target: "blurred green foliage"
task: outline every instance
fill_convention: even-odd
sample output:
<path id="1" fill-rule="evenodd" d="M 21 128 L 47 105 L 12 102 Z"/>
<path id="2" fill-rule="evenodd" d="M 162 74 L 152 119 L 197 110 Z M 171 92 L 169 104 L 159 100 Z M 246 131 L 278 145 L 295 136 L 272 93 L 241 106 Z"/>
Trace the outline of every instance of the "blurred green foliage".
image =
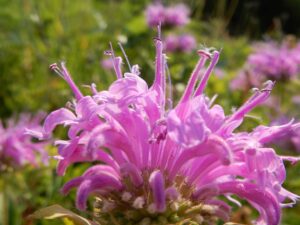
<path id="1" fill-rule="evenodd" d="M 122 54 L 117 47 L 117 42 L 122 42 L 132 64 L 139 64 L 142 69 L 143 76 L 150 82 L 153 77 L 153 69 L 154 51 L 152 38 L 156 35 L 154 30 L 148 28 L 145 23 L 144 10 L 148 1 L 139 1 L 138 5 L 128 1 L 68 1 L 50 0 L 46 1 L 24 0 L 7 1 L 1 0 L 0 19 L 0 106 L 0 117 L 7 117 L 16 112 L 44 110 L 48 111 L 63 105 L 70 98 L 70 92 L 65 83 L 48 69 L 49 65 L 55 62 L 65 61 L 77 84 L 85 84 L 96 83 L 100 89 L 105 87 L 114 80 L 113 73 L 107 72 L 100 67 L 100 60 L 104 57 L 102 52 L 109 48 L 110 40 L 116 49 L 116 54 Z M 191 29 L 200 43 L 218 48 L 224 48 L 220 64 L 231 68 L 241 63 L 246 50 L 240 46 L 245 44 L 245 40 L 239 41 L 229 39 L 220 28 L 222 23 L 215 21 L 211 24 L 193 22 L 186 28 L 180 28 L 176 32 L 180 33 Z M 175 81 L 185 81 L 197 60 L 196 54 L 170 54 L 171 74 L 174 75 Z M 231 42 L 225 44 L 227 38 Z M 169 33 L 165 29 L 163 33 Z M 199 4 L 201 8 L 201 0 Z"/>

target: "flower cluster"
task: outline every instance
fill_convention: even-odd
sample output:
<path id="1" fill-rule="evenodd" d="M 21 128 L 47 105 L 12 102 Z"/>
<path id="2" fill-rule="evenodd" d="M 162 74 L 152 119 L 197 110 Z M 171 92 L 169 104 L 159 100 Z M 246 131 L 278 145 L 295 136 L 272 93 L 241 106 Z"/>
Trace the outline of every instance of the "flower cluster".
<path id="1" fill-rule="evenodd" d="M 149 26 L 154 27 L 158 26 L 160 24 L 163 26 L 182 26 L 188 23 L 189 21 L 189 16 L 190 12 L 186 5 L 182 4 L 178 4 L 173 6 L 168 7 L 164 7 L 164 6 L 158 3 L 154 4 L 147 7 L 146 12 L 146 16 L 147 22 Z"/>
<path id="2" fill-rule="evenodd" d="M 192 35 L 186 34 L 178 36 L 174 35 L 168 35 L 165 39 L 165 50 L 168 52 L 176 52 L 174 51 L 190 52 L 196 48 L 196 42 L 195 38 Z"/>
<path id="3" fill-rule="evenodd" d="M 177 105 L 173 108 L 166 90 L 166 58 L 163 53 L 163 42 L 159 38 L 155 40 L 156 47 L 155 78 L 151 87 L 141 78 L 136 65 L 123 75 L 121 71 L 121 60 L 114 58 L 117 80 L 105 91 L 97 91 L 95 85 L 91 85 L 92 96 L 84 96 L 74 83 L 64 64 L 51 66 L 70 86 L 74 93 L 76 99 L 69 108 L 61 108 L 49 114 L 45 121 L 42 132 L 31 132 L 39 139 L 49 138 L 56 126 L 61 124 L 68 127 L 68 139 L 57 141 L 59 156 L 57 171 L 59 175 L 64 175 L 68 166 L 76 162 L 99 162 L 86 170 L 82 175 L 67 182 L 62 189 L 63 194 L 68 194 L 73 188 L 77 188 L 76 207 L 81 210 L 86 210 L 88 197 L 92 195 L 96 196 L 94 220 L 104 224 L 185 224 L 213 224 L 218 220 L 229 221 L 231 212 L 230 202 L 241 205 L 235 197 L 245 200 L 259 212 L 259 218 L 253 223 L 263 225 L 278 225 L 281 217 L 281 207 L 291 207 L 299 197 L 285 189 L 282 185 L 286 177 L 284 160 L 295 162 L 298 158 L 279 156 L 272 148 L 264 146 L 299 126 L 291 122 L 278 126 L 259 126 L 250 132 L 234 131 L 239 127 L 247 113 L 268 98 L 274 84 L 268 80 L 262 90 L 256 90 L 246 102 L 231 115 L 225 115 L 222 107 L 213 103 L 204 93 L 209 77 L 219 58 L 219 51 L 210 52 L 205 50 L 198 51 L 199 60 Z M 210 62 L 205 71 L 202 69 L 209 60 Z"/>
<path id="4" fill-rule="evenodd" d="M 259 83 L 268 79 L 275 80 L 289 80 L 295 77 L 300 71 L 300 44 L 297 44 L 292 41 L 285 41 L 280 44 L 272 41 L 273 42 L 256 43 L 253 47 L 253 52 L 248 58 L 246 64 L 241 72 L 232 83 L 232 88 L 239 89 L 248 89 L 248 87 L 255 86 Z"/>
<path id="5" fill-rule="evenodd" d="M 45 142 L 41 142 L 39 143 L 33 142 L 32 137 L 26 133 L 26 129 L 33 129 L 38 131 L 42 130 L 41 122 L 44 117 L 43 112 L 33 117 L 27 114 L 20 114 L 18 122 L 14 119 L 10 119 L 6 121 L 5 126 L 0 120 L 0 170 L 4 170 L 10 167 L 17 168 L 26 164 L 30 164 L 37 167 L 39 161 L 37 155 L 38 153 L 42 161 L 45 165 L 48 161 L 48 153 L 44 150 Z"/>

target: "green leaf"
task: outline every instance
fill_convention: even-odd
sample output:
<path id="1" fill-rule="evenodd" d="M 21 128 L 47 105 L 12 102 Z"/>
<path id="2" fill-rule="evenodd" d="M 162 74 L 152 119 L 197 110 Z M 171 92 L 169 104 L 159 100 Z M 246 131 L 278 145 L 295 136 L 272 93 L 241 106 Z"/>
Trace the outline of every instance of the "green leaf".
<path id="1" fill-rule="evenodd" d="M 66 209 L 59 205 L 53 205 L 39 210 L 38 210 L 28 217 L 28 219 L 52 219 L 63 218 L 67 218 L 73 222 L 74 222 L 75 225 L 100 225 L 96 223 L 82 217 L 76 214 L 71 211 Z"/>

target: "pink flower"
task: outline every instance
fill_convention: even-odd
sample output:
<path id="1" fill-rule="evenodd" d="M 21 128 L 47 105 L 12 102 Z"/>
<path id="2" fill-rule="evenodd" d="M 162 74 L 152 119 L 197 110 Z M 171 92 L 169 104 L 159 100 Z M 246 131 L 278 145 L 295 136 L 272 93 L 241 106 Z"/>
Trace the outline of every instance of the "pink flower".
<path id="1" fill-rule="evenodd" d="M 147 22 L 150 27 L 155 27 L 161 24 L 162 26 L 166 25 L 167 26 L 181 26 L 186 25 L 189 21 L 189 16 L 190 12 L 187 6 L 183 4 L 179 4 L 172 6 L 168 7 L 164 7 L 164 6 L 158 3 L 154 3 L 156 4 L 149 5 L 146 10 L 146 18 Z"/>
<path id="2" fill-rule="evenodd" d="M 165 9 L 163 5 L 156 3 L 158 4 L 149 5 L 146 10 L 146 18 L 147 22 L 150 27 L 155 27 L 159 25 L 160 24 L 164 24 L 165 22 Z"/>
<path id="3" fill-rule="evenodd" d="M 30 164 L 34 166 L 38 166 L 39 159 L 38 158 L 38 154 L 44 164 L 48 164 L 48 155 L 44 148 L 46 143 L 44 142 L 36 143 L 32 141 L 32 136 L 26 134 L 26 130 L 29 129 L 35 130 L 40 132 L 42 129 L 41 122 L 45 115 L 41 113 L 33 117 L 27 114 L 21 114 L 18 121 L 11 119 L 7 120 L 4 125 L 0 120 L 0 163 L 3 165 L 16 168 L 22 166 L 26 164 Z"/>
<path id="4" fill-rule="evenodd" d="M 108 70 L 110 70 L 114 68 L 113 61 L 111 58 L 106 58 L 108 59 L 104 59 L 100 61 L 100 63 L 103 69 Z"/>
<path id="5" fill-rule="evenodd" d="M 260 214 L 255 224 L 278 225 L 281 217 L 281 208 L 292 206 L 299 197 L 285 189 L 282 185 L 285 179 L 285 168 L 283 160 L 295 162 L 300 158 L 278 156 L 272 148 L 264 146 L 274 139 L 278 139 L 300 125 L 291 122 L 280 126 L 259 126 L 250 132 L 235 131 L 243 121 L 245 115 L 258 105 L 263 103 L 269 96 L 274 84 L 270 81 L 266 82 L 262 90 L 256 90 L 246 103 L 230 115 L 225 115 L 221 105 L 214 105 L 204 93 L 209 77 L 219 58 L 219 52 L 215 51 L 211 53 L 205 50 L 198 51 L 199 59 L 181 98 L 175 107 L 171 109 L 166 92 L 166 58 L 163 52 L 163 43 L 156 38 L 156 59 L 155 78 L 151 88 L 133 69 L 123 75 L 118 63 L 114 58 L 117 79 L 107 90 L 98 92 L 92 84 L 92 96 L 84 96 L 74 83 L 64 65 L 59 66 L 55 64 L 50 67 L 68 82 L 75 95 L 75 99 L 72 109 L 62 108 L 50 113 L 45 121 L 43 131 L 34 133 L 39 138 L 49 137 L 57 125 L 61 124 L 68 127 L 68 139 L 57 141 L 60 159 L 57 169 L 59 175 L 64 175 L 68 166 L 76 162 L 99 162 L 86 170 L 84 174 L 67 182 L 62 189 L 63 194 L 68 194 L 72 188 L 77 188 L 77 209 L 86 210 L 88 195 L 97 195 L 101 200 L 99 217 L 111 223 L 108 213 L 114 217 L 123 218 L 124 223 L 137 223 L 154 215 L 165 217 L 166 223 L 170 223 L 168 213 L 176 213 L 178 222 L 187 219 L 197 224 L 215 222 L 215 217 L 225 221 L 229 221 L 231 208 L 225 200 L 218 197 L 224 196 L 229 201 L 237 202 L 232 195 L 249 202 Z M 202 70 L 207 61 L 211 61 L 203 75 Z M 139 215 L 138 219 L 129 216 L 133 213 Z"/>
<path id="6" fill-rule="evenodd" d="M 182 4 L 176 4 L 178 5 L 171 6 L 165 9 L 165 18 L 164 22 L 169 25 L 177 26 L 181 26 L 186 25 L 189 21 L 189 17 L 190 11 L 188 7 L 186 5 Z"/>
<path id="7" fill-rule="evenodd" d="M 193 51 L 196 47 L 196 41 L 194 37 L 192 35 L 188 34 L 184 34 L 179 36 L 173 35 L 168 35 L 165 40 L 165 50 L 168 52 L 173 52 L 177 51 L 182 52 L 189 52 Z"/>
<path id="8" fill-rule="evenodd" d="M 298 58 L 299 58 L 299 49 L 291 47 L 285 43 L 280 44 L 273 42 L 268 42 L 266 43 L 257 43 L 254 47 L 254 53 L 249 56 L 247 63 L 252 67 L 254 71 L 262 76 L 264 76 L 269 79 L 279 80 L 282 79 L 289 79 L 295 77 L 300 70 Z"/>
<path id="9" fill-rule="evenodd" d="M 256 43 L 253 47 L 253 53 L 249 55 L 246 64 L 243 69 L 243 70 L 232 82 L 231 87 L 234 89 L 241 89 L 246 90 L 250 87 L 256 86 L 258 82 L 264 81 L 268 79 L 274 80 L 278 80 L 283 81 L 292 79 L 296 77 L 300 71 L 300 59 L 299 55 L 300 51 L 300 44 L 296 45 L 296 47 L 291 46 L 288 42 L 278 43 L 271 41 L 270 42 Z"/>

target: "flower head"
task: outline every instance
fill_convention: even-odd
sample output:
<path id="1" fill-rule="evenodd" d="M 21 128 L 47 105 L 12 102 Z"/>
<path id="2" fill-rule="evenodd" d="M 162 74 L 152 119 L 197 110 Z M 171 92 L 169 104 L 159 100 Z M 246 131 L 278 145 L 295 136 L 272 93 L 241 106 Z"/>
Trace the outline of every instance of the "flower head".
<path id="1" fill-rule="evenodd" d="M 248 60 L 248 64 L 253 68 L 255 72 L 260 74 L 270 79 L 280 80 L 281 79 L 287 79 L 291 78 L 295 76 L 299 73 L 300 69 L 299 64 L 298 48 L 291 47 L 285 42 L 280 45 L 274 42 L 269 42 L 265 43 L 257 43 L 254 47 L 254 53 L 249 56 Z"/>
<path id="2" fill-rule="evenodd" d="M 241 89 L 256 86 L 258 82 L 266 81 L 268 79 L 281 81 L 288 80 L 292 79 L 296 77 L 300 71 L 300 58 L 299 56 L 300 44 L 295 45 L 291 40 L 287 40 L 281 43 L 277 43 L 273 41 L 265 42 L 260 42 L 253 45 L 253 53 L 249 55 L 249 56 L 245 65 L 242 72 L 233 80 L 232 85 L 232 89 Z"/>
<path id="3" fill-rule="evenodd" d="M 164 6 L 159 3 L 155 3 L 148 6 L 146 10 L 146 18 L 147 22 L 150 27 L 155 27 L 159 25 L 160 24 L 164 26 L 181 26 L 186 25 L 189 21 L 189 16 L 190 12 L 187 6 L 183 4 L 179 4 L 167 7 Z"/>
<path id="4" fill-rule="evenodd" d="M 193 51 L 196 47 L 196 42 L 195 37 L 189 34 L 184 34 L 179 36 L 173 35 L 168 35 L 165 39 L 165 50 L 168 52 L 173 52 L 177 51 L 182 52 L 189 52 Z"/>
<path id="5" fill-rule="evenodd" d="M 266 100 L 269 96 L 274 84 L 268 80 L 262 90 L 256 90 L 246 103 L 230 115 L 225 115 L 222 106 L 214 104 L 204 93 L 209 77 L 219 58 L 219 51 L 210 52 L 205 50 L 198 51 L 199 59 L 182 96 L 175 108 L 170 108 L 166 91 L 166 58 L 163 53 L 163 42 L 159 38 L 154 41 L 156 46 L 155 78 L 151 87 L 139 76 L 134 67 L 123 75 L 120 68 L 119 60 L 113 57 L 117 79 L 106 91 L 98 92 L 92 84 L 92 96 L 84 96 L 74 84 L 64 65 L 60 67 L 56 64 L 50 68 L 58 72 L 70 85 L 76 97 L 72 109 L 62 108 L 50 113 L 45 121 L 43 131 L 35 135 L 39 138 L 49 137 L 56 126 L 60 124 L 68 127 L 68 139 L 57 141 L 60 158 L 57 169 L 58 174 L 63 175 L 68 166 L 76 162 L 99 162 L 86 170 L 82 175 L 67 182 L 62 189 L 63 194 L 68 194 L 72 188 L 77 188 L 77 209 L 86 210 L 89 195 L 95 195 L 97 199 L 94 206 L 96 211 L 95 221 L 116 221 L 120 224 L 150 224 L 153 219 L 160 224 L 181 224 L 185 221 L 195 224 L 211 224 L 218 220 L 229 221 L 231 208 L 228 202 L 239 202 L 231 196 L 247 200 L 260 214 L 255 224 L 279 225 L 281 214 L 281 207 L 292 206 L 299 197 L 282 187 L 285 178 L 285 168 L 282 160 L 297 161 L 297 158 L 279 156 L 273 149 L 264 146 L 275 138 L 279 138 L 297 125 L 290 123 L 272 127 L 260 126 L 249 132 L 234 131 L 242 123 L 245 116 L 252 109 Z M 207 61 L 210 61 L 205 72 L 201 74 Z"/>
<path id="6" fill-rule="evenodd" d="M 22 166 L 26 164 L 30 164 L 37 167 L 39 161 L 38 156 L 39 154 L 42 161 L 45 165 L 48 161 L 48 155 L 44 148 L 46 144 L 42 142 L 38 143 L 32 141 L 32 136 L 25 133 L 27 129 L 39 131 L 43 130 L 40 124 L 45 115 L 41 113 L 33 117 L 27 114 L 21 114 L 18 120 L 12 118 L 8 120 L 4 124 L 0 122 L 0 170 L 10 167 L 16 168 Z"/>

